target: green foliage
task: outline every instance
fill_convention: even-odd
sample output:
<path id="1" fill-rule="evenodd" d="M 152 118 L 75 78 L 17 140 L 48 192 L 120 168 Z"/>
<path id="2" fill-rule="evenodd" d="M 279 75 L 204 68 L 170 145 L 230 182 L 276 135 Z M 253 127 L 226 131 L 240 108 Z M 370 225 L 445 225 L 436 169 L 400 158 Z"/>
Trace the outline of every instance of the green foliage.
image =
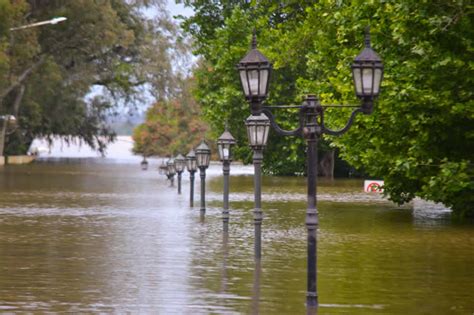
<path id="1" fill-rule="evenodd" d="M 64 136 L 70 139 L 77 137 L 93 148 L 103 151 L 107 143 L 114 138 L 114 133 L 106 123 L 106 117 L 114 112 L 118 106 L 133 106 L 142 101 L 143 90 L 150 89 L 157 100 L 165 99 L 175 92 L 175 74 L 172 70 L 172 62 L 186 46 L 182 43 L 177 44 L 173 38 L 178 35 L 177 29 L 163 10 L 163 0 L 135 1 L 116 0 L 106 1 L 85 0 L 77 1 L 50 1 L 28 0 L 6 1 L 0 0 L 0 114 L 12 114 L 17 116 L 19 124 L 16 134 L 8 137 L 6 152 L 23 153 L 35 136 L 47 137 Z M 10 31 L 10 28 L 50 19 L 55 16 L 66 16 L 68 21 L 58 24 Z M 159 14 L 153 18 L 148 18 L 140 11 L 143 6 L 156 6 Z"/>
<path id="2" fill-rule="evenodd" d="M 195 50 L 204 60 L 197 73 L 198 83 L 197 98 L 214 130 L 221 126 L 224 117 L 228 117 L 241 145 L 236 152 L 242 157 L 249 156 L 248 150 L 241 146 L 246 143 L 242 121 L 249 112 L 242 95 L 234 65 L 246 54 L 252 27 L 257 28 L 260 49 L 275 65 L 267 104 L 299 103 L 305 93 L 313 93 L 319 96 L 323 104 L 353 104 L 358 102 L 354 96 L 350 66 L 352 61 L 362 48 L 364 27 L 372 25 L 372 45 L 384 60 L 385 74 L 381 95 L 371 116 L 358 116 L 350 132 L 339 138 L 325 138 L 338 148 L 342 156 L 357 168 L 362 168 L 372 176 L 385 179 L 385 193 L 395 202 L 404 203 L 417 196 L 444 203 L 461 216 L 474 215 L 473 156 L 474 85 L 473 42 L 474 38 L 473 7 L 468 1 L 291 1 L 244 5 L 233 1 L 221 1 L 217 3 L 189 2 L 197 14 L 185 21 L 184 26 L 197 40 Z M 272 172 L 285 173 L 303 166 L 304 156 L 302 142 L 298 139 L 270 138 L 264 165 Z M 343 126 L 350 113 L 338 108 L 328 110 L 325 117 L 331 127 Z M 289 130 L 296 118 L 283 112 L 277 120 Z"/>
<path id="3" fill-rule="evenodd" d="M 197 146 L 202 139 L 208 127 L 200 120 L 200 112 L 198 107 L 189 93 L 189 85 L 193 81 L 189 79 L 182 82 L 182 92 L 172 100 L 160 101 L 156 103 L 148 109 L 145 122 L 136 127 L 133 134 L 134 144 L 133 152 L 145 156 L 149 156 L 153 155 L 164 156 L 180 153 L 184 155 L 192 148 Z"/>
<path id="4" fill-rule="evenodd" d="M 252 17 L 260 15 L 265 16 L 270 15 L 274 16 L 274 23 L 280 23 L 277 27 L 284 26 L 283 17 L 277 19 L 277 15 L 284 16 L 284 12 L 278 12 L 279 7 L 271 4 L 260 12 L 255 12 L 249 4 L 243 4 L 239 1 L 222 2 L 222 6 L 215 4 L 193 2 L 196 14 L 184 22 L 184 27 L 196 38 L 195 45 L 195 53 L 201 55 L 204 59 L 195 72 L 197 83 L 195 95 L 201 106 L 204 114 L 214 132 L 213 137 L 217 138 L 224 129 L 224 122 L 228 122 L 229 128 L 237 141 L 235 152 L 236 158 L 247 162 L 251 161 L 252 154 L 247 145 L 246 131 L 243 122 L 250 115 L 249 107 L 243 96 L 235 66 L 248 50 L 254 25 Z M 304 140 L 297 138 L 280 137 L 271 133 L 268 146 L 264 158 L 264 170 L 268 173 L 287 175 L 304 172 L 305 160 L 304 153 Z M 279 64 L 275 63 L 270 95 L 266 104 L 289 104 L 300 103 L 303 98 L 297 94 L 295 87 L 298 71 L 298 66 L 293 64 Z M 272 43 L 277 37 L 269 36 L 263 28 L 258 28 L 261 32 L 259 38 L 259 47 L 271 60 L 280 53 L 270 50 L 275 47 Z M 297 113 L 282 111 L 277 114 L 278 121 L 284 129 L 293 129 L 298 121 Z M 297 10 L 293 15 L 303 14 L 302 10 Z M 222 9 L 219 15 L 215 12 Z"/>

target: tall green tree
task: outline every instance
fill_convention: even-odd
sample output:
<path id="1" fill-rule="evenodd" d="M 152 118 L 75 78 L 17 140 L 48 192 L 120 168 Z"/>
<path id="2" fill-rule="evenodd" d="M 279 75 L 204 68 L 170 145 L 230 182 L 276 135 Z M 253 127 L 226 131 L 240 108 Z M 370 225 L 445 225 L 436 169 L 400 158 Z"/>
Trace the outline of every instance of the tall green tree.
<path id="1" fill-rule="evenodd" d="M 324 104 L 356 104 L 349 65 L 362 48 L 364 27 L 371 24 L 373 48 L 384 58 L 385 74 L 382 93 L 371 116 L 358 116 L 351 130 L 341 138 L 326 138 L 332 145 L 338 147 L 343 157 L 356 167 L 363 168 L 369 175 L 385 179 L 385 193 L 394 201 L 400 203 L 408 202 L 416 196 L 443 203 L 452 208 L 457 215 L 464 216 L 474 215 L 474 189 L 472 156 L 474 156 L 473 51 L 474 30 L 473 23 L 473 7 L 469 1 L 294 1 L 243 3 L 239 1 L 220 1 L 216 2 L 184 1 L 195 9 L 196 15 L 184 20 L 184 26 L 196 39 L 194 51 L 204 59 L 203 66 L 197 70 L 198 86 L 196 95 L 212 126 L 220 126 L 223 117 L 229 117 L 240 139 L 244 139 L 242 121 L 249 112 L 243 100 L 234 66 L 248 49 L 251 31 L 255 27 L 258 33 L 259 49 L 273 62 L 274 70 L 267 104 L 298 103 L 304 94 L 311 93 L 318 94 Z M 302 170 L 304 154 L 301 140 L 272 138 L 265 157 L 265 167 L 284 173 L 282 164 L 294 170 Z M 332 127 L 342 126 L 350 113 L 338 108 L 328 111 L 326 116 Z M 285 112 L 278 117 L 283 126 L 291 126 L 294 120 Z M 291 156 L 289 161 L 282 156 Z"/>

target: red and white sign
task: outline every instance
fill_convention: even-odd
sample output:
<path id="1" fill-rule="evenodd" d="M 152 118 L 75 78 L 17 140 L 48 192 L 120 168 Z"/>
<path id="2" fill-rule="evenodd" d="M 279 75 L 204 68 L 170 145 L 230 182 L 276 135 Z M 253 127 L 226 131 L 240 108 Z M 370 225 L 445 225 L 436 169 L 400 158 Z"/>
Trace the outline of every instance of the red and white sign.
<path id="1" fill-rule="evenodd" d="M 382 193 L 383 191 L 383 189 L 384 181 L 380 180 L 365 180 L 364 183 L 364 191 L 370 193 Z"/>

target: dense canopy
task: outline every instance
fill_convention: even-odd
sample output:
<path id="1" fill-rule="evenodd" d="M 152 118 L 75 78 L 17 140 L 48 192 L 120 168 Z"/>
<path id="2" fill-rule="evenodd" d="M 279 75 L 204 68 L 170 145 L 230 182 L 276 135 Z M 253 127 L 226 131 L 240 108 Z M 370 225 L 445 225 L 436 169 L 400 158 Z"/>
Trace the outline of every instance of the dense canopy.
<path id="1" fill-rule="evenodd" d="M 398 203 L 408 202 L 416 196 L 443 203 L 453 209 L 457 215 L 474 215 L 474 174 L 472 160 L 474 153 L 474 47 L 473 7 L 466 1 L 316 1 L 247 2 L 229 1 L 183 1 L 194 9 L 195 15 L 184 20 L 183 26 L 194 39 L 195 53 L 205 60 L 196 73 L 198 87 L 195 94 L 213 130 L 222 130 L 223 122 L 228 118 L 233 133 L 241 145 L 236 149 L 238 158 L 248 158 L 243 122 L 249 111 L 241 91 L 235 66 L 248 50 L 252 29 L 256 27 L 260 50 L 274 63 L 274 70 L 267 104 L 298 104 L 307 93 L 316 93 L 324 104 L 356 104 L 350 68 L 353 59 L 362 49 L 364 27 L 371 25 L 373 46 L 385 63 L 385 76 L 381 93 L 372 115 L 357 118 L 354 127 L 341 138 L 325 138 L 332 147 L 337 147 L 345 159 L 371 176 L 385 179 L 385 193 Z M 301 139 L 275 137 L 271 135 L 263 166 L 269 171 L 283 174 L 304 170 L 304 148 Z M 343 125 L 349 114 L 340 108 L 334 108 L 325 116 L 334 127 Z M 288 127 L 294 125 L 296 117 L 284 112 L 277 116 L 280 123 Z"/>

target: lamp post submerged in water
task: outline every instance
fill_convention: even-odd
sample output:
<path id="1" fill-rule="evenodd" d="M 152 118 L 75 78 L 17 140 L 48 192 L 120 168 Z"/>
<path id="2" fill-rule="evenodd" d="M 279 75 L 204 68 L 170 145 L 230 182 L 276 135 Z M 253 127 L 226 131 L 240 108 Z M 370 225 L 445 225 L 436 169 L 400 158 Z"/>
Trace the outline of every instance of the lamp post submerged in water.
<path id="1" fill-rule="evenodd" d="M 166 164 L 167 166 L 166 174 L 168 179 L 170 180 L 170 186 L 173 187 L 174 185 L 174 176 L 176 173 L 174 158 L 170 157 Z"/>
<path id="2" fill-rule="evenodd" d="M 195 173 L 197 169 L 197 164 L 195 151 L 192 148 L 189 153 L 186 156 L 186 167 L 188 171 L 190 174 L 190 206 L 193 207 L 194 205 L 194 179 Z"/>
<path id="3" fill-rule="evenodd" d="M 200 195 L 201 203 L 200 212 L 202 218 L 204 215 L 206 210 L 205 205 L 205 185 L 206 169 L 208 168 L 210 161 L 210 156 L 211 152 L 207 144 L 204 139 L 198 146 L 195 150 L 197 166 L 200 170 L 201 186 L 201 197 Z"/>
<path id="4" fill-rule="evenodd" d="M 271 70 L 271 65 L 267 58 L 257 50 L 255 32 L 252 41 L 252 49 L 240 62 L 237 67 L 239 72 L 243 91 L 246 98 L 249 102 L 252 115 L 247 119 L 246 123 L 250 146 L 254 149 L 255 182 L 255 221 L 261 218 L 256 214 L 261 213 L 260 204 L 260 182 L 261 172 L 260 165 L 263 158 L 262 150 L 265 146 L 268 135 L 268 131 L 270 124 L 277 134 L 285 136 L 298 136 L 306 139 L 307 147 L 307 195 L 308 195 L 306 216 L 307 238 L 307 286 L 306 305 L 310 308 L 318 307 L 317 278 L 317 230 L 319 223 L 317 207 L 317 143 L 323 134 L 338 136 L 346 132 L 352 124 L 357 113 L 371 114 L 373 107 L 373 103 L 380 91 L 380 86 L 383 76 L 383 62 L 370 46 L 370 35 L 367 27 L 365 38 L 365 48 L 354 60 L 352 67 L 353 78 L 356 96 L 360 99 L 361 104 L 356 106 L 345 106 L 339 105 L 330 107 L 355 107 L 344 127 L 339 130 L 332 130 L 324 124 L 324 113 L 326 106 L 322 106 L 316 96 L 309 94 L 301 106 L 262 106 L 262 101 L 266 98 L 268 91 L 268 82 Z M 277 124 L 271 110 L 277 108 L 293 108 L 299 110 L 299 126 L 293 130 L 283 130 Z M 255 258 L 260 259 L 260 249 L 256 246 Z M 256 222 L 256 239 L 258 226 Z"/>
<path id="5" fill-rule="evenodd" d="M 167 175 L 167 165 L 165 161 L 163 159 L 162 162 L 158 169 L 160 175 Z"/>
<path id="6" fill-rule="evenodd" d="M 246 123 L 247 132 L 250 146 L 253 150 L 254 178 L 254 230 L 255 238 L 254 245 L 255 259 L 261 259 L 261 229 L 263 218 L 263 213 L 261 205 L 261 167 L 263 159 L 263 151 L 266 145 L 268 137 L 270 125 L 270 121 L 266 115 L 260 112 L 258 115 L 252 115 L 247 118 Z"/>
<path id="7" fill-rule="evenodd" d="M 178 194 L 181 194 L 181 176 L 183 171 L 184 171 L 186 164 L 186 159 L 180 154 L 178 154 L 175 158 L 175 165 L 176 171 L 178 175 Z"/>
<path id="8" fill-rule="evenodd" d="M 232 146 L 236 143 L 234 138 L 231 133 L 227 129 L 227 125 L 224 133 L 219 137 L 217 141 L 219 156 L 223 164 L 224 187 L 223 196 L 223 209 L 222 213 L 223 223 L 223 228 L 224 232 L 228 232 L 229 212 L 229 182 L 230 164 L 232 160 Z"/>
<path id="9" fill-rule="evenodd" d="M 147 161 L 145 156 L 143 156 L 143 159 L 140 164 L 141 165 L 141 169 L 144 171 L 148 169 L 148 161 Z"/>

